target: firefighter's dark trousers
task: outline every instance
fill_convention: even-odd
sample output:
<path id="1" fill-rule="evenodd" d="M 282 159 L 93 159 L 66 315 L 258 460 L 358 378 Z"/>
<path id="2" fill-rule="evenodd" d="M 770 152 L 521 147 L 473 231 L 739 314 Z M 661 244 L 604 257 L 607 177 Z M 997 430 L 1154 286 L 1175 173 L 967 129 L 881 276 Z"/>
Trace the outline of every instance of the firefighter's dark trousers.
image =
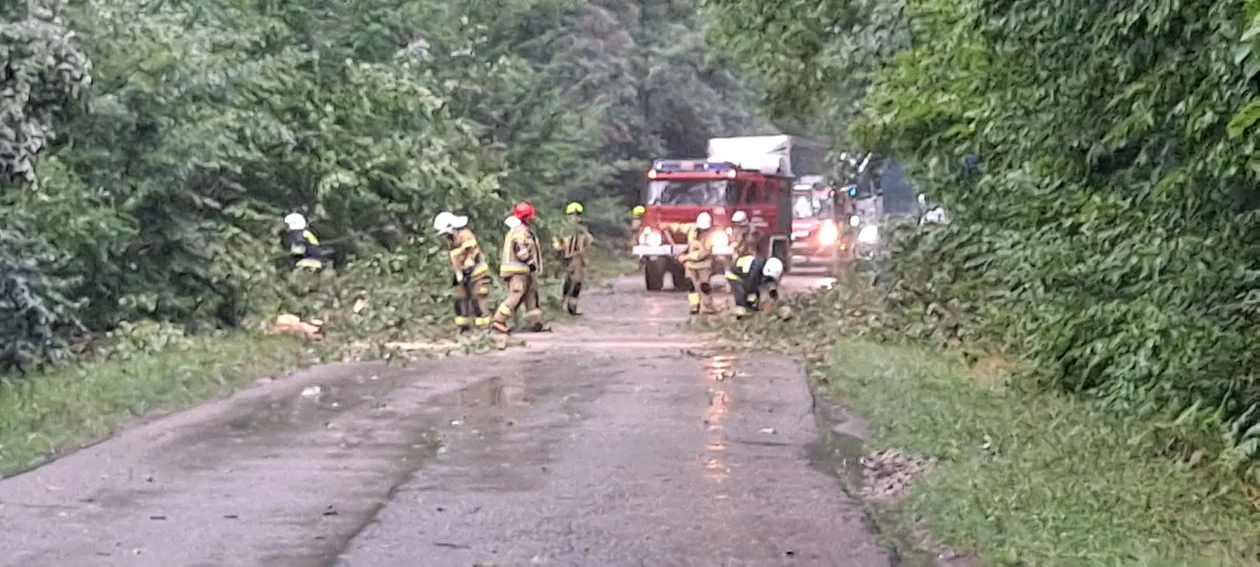
<path id="1" fill-rule="evenodd" d="M 571 315 L 578 315 L 577 311 L 579 298 L 585 278 L 586 268 L 586 262 L 584 257 L 576 257 L 568 259 L 567 271 L 565 279 L 563 283 L 563 293 L 566 308 Z"/>
<path id="2" fill-rule="evenodd" d="M 477 277 L 465 277 L 455 282 L 454 289 L 455 298 L 454 302 L 455 322 L 460 329 L 467 329 L 474 324 L 479 328 L 487 328 L 491 323 L 489 297 L 492 281 L 488 273 Z"/>

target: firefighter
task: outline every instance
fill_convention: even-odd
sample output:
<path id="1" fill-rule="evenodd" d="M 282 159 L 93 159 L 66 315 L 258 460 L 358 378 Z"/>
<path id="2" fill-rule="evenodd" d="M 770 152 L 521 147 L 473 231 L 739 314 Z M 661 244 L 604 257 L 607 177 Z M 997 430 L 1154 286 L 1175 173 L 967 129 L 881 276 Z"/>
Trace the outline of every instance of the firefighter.
<path id="1" fill-rule="evenodd" d="M 303 215 L 296 213 L 292 213 L 283 218 L 286 229 L 283 240 L 285 245 L 296 262 L 296 267 L 314 271 L 322 270 L 324 252 L 315 234 L 308 229 L 307 222 Z"/>
<path id="2" fill-rule="evenodd" d="M 753 312 L 761 310 L 760 300 L 761 294 L 764 290 L 773 302 L 778 300 L 778 284 L 783 272 L 783 265 L 780 259 L 773 257 L 767 259 L 754 255 L 745 255 L 738 258 L 726 273 L 735 306 L 734 311 L 737 319 L 743 319 Z"/>
<path id="3" fill-rule="evenodd" d="M 630 245 L 631 249 L 638 244 L 638 240 L 643 223 L 642 222 L 642 218 L 646 211 L 645 207 L 641 205 L 636 205 L 632 210 L 630 238 Z"/>
<path id="4" fill-rule="evenodd" d="M 758 243 L 760 236 L 752 226 L 745 211 L 736 211 L 731 218 L 735 228 L 732 234 L 731 244 L 733 255 L 737 258 L 748 255 L 756 255 L 758 252 Z"/>
<path id="5" fill-rule="evenodd" d="M 712 253 L 709 234 L 712 229 L 712 218 L 709 213 L 703 212 L 698 215 L 694 225 L 688 232 L 687 252 L 677 258 L 683 264 L 686 276 L 692 286 L 687 297 L 691 314 L 699 314 L 702 308 L 708 313 L 713 313 L 710 278 L 712 274 Z"/>
<path id="6" fill-rule="evenodd" d="M 528 201 L 515 204 L 513 215 L 521 223 L 508 231 L 501 251 L 500 276 L 508 283 L 509 293 L 494 314 L 491 325 L 494 330 L 506 334 L 509 330 L 507 322 L 521 305 L 525 307 L 527 321 L 531 330 L 536 331 L 547 330 L 542 320 L 538 289 L 538 276 L 542 270 L 541 254 L 537 238 L 529 226 L 535 217 L 535 208 Z"/>
<path id="7" fill-rule="evenodd" d="M 554 247 L 560 253 L 567 264 L 567 271 L 563 284 L 563 293 L 566 309 L 570 315 L 578 316 L 577 306 L 587 266 L 587 255 L 595 241 L 589 230 L 583 223 L 581 218 L 584 208 L 579 202 L 570 202 L 564 210 L 569 219 L 570 227 L 565 236 L 555 240 Z"/>
<path id="8" fill-rule="evenodd" d="M 452 286 L 455 292 L 454 306 L 455 322 L 461 332 L 468 331 L 473 324 L 480 329 L 488 328 L 490 324 L 489 296 L 492 280 L 489 268 L 474 233 L 467 228 L 468 220 L 467 216 L 457 216 L 450 212 L 441 212 L 434 219 L 434 229 L 445 238 L 449 251 L 449 256 L 453 274 Z"/>

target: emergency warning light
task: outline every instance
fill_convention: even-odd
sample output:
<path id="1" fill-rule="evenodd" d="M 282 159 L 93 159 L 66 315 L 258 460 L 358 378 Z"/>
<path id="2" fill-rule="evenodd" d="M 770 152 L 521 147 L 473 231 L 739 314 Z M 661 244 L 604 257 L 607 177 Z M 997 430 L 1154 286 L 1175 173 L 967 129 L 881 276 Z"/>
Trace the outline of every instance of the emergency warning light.
<path id="1" fill-rule="evenodd" d="M 855 184 L 854 186 L 850 186 L 848 189 L 848 193 L 850 197 L 853 197 L 857 195 L 857 188 Z"/>
<path id="2" fill-rule="evenodd" d="M 718 172 L 735 169 L 733 164 L 722 162 L 710 162 L 702 160 L 654 160 L 653 165 L 653 170 L 660 172 Z"/>

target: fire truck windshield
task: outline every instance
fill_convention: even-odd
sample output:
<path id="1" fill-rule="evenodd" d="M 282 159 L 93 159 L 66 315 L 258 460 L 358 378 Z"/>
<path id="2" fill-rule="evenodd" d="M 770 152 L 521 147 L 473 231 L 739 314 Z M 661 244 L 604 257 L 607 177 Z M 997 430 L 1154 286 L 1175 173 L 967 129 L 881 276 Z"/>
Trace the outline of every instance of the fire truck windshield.
<path id="1" fill-rule="evenodd" d="M 830 217 L 834 208 L 832 199 L 827 197 L 809 195 L 809 193 L 797 193 L 793 199 L 793 218 L 802 218 Z"/>
<path id="2" fill-rule="evenodd" d="M 738 198 L 732 194 L 735 189 L 734 185 L 725 180 L 657 180 L 650 183 L 648 189 L 647 204 L 652 205 L 688 205 L 692 206 L 725 205 L 733 203 Z"/>

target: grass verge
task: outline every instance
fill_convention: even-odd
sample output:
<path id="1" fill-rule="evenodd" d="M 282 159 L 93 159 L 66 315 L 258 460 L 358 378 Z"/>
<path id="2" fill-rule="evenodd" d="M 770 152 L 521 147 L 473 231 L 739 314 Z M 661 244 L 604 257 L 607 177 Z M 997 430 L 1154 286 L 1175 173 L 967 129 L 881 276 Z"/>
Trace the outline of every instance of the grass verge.
<path id="1" fill-rule="evenodd" d="M 1082 398 L 1012 387 L 1010 372 L 987 358 L 967 366 L 960 356 L 932 346 L 906 344 L 910 339 L 883 320 L 887 317 L 860 282 L 841 282 L 833 290 L 790 297 L 778 311 L 742 323 L 726 322 L 714 328 L 724 336 L 749 346 L 803 356 L 810 364 L 811 374 L 832 396 L 872 422 L 868 453 L 889 448 L 936 458 L 936 465 L 912 483 L 904 500 L 870 503 L 893 533 L 912 533 L 925 526 L 935 543 L 972 554 L 985 563 L 1043 565 L 1260 565 L 1260 515 L 1249 487 L 1218 468 L 1189 466 L 1157 455 L 1148 435 L 1151 424 L 1121 417 Z"/>
<path id="2" fill-rule="evenodd" d="M 872 421 L 872 449 L 894 448 L 938 457 L 936 467 L 915 482 L 907 498 L 895 506 L 901 518 L 921 518 L 942 544 L 975 552 L 982 560 L 1006 564 L 1059 565 L 1214 565 L 1253 564 L 1260 559 L 1260 516 L 1242 495 L 1242 487 L 1229 479 L 1160 459 L 1147 458 L 1130 440 L 1140 437 L 1142 426 L 1117 419 L 1086 402 L 1057 395 L 1021 393 L 995 386 L 1000 380 L 980 375 L 944 354 L 929 348 L 841 340 L 827 362 L 816 364 L 815 373 L 833 394 Z"/>
<path id="3" fill-rule="evenodd" d="M 0 390 L 0 475 L 8 476 L 40 465 L 85 443 L 108 436 L 118 428 L 158 411 L 174 411 L 191 406 L 213 397 L 228 394 L 262 377 L 302 366 L 308 361 L 308 350 L 299 339 L 287 336 L 236 333 L 229 335 L 196 339 L 149 354 L 82 366 L 65 367 L 46 374 L 35 375 Z"/>

